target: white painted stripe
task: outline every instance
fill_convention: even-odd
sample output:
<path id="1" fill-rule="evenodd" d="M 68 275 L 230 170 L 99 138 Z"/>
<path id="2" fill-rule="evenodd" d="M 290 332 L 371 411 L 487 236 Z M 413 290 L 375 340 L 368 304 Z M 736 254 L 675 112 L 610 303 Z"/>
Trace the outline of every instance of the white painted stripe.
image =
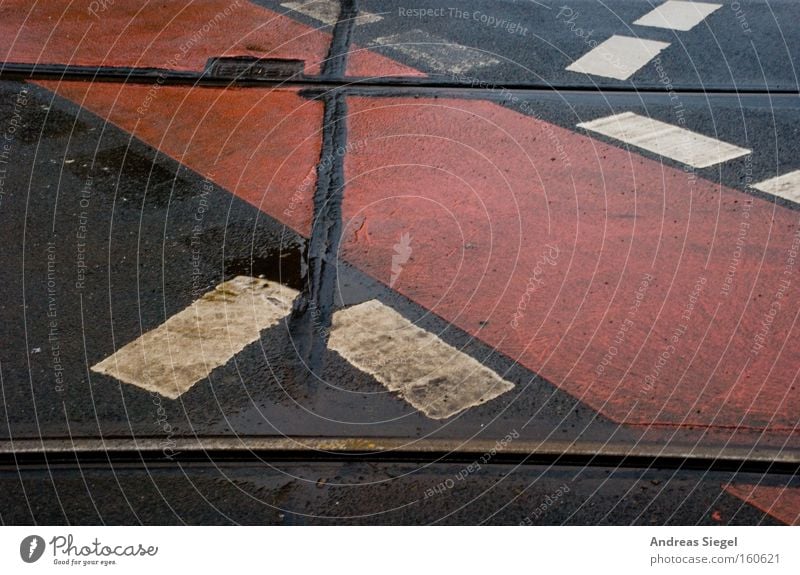
<path id="1" fill-rule="evenodd" d="M 298 12 L 331 26 L 335 25 L 338 19 L 340 11 L 340 6 L 338 2 L 334 0 L 300 0 L 302 1 L 286 2 L 280 5 L 290 10 Z M 361 25 L 381 21 L 382 17 L 378 15 L 367 12 L 359 12 L 358 16 L 354 19 L 356 25 Z"/>
<path id="2" fill-rule="evenodd" d="M 578 124 L 578 127 L 598 133 L 677 161 L 698 168 L 708 167 L 728 160 L 749 154 L 751 150 L 742 148 L 675 126 L 630 112 L 620 114 Z"/>
<path id="3" fill-rule="evenodd" d="M 800 169 L 774 178 L 769 179 L 753 185 L 755 189 L 789 200 L 793 202 L 800 203 Z"/>
<path id="4" fill-rule="evenodd" d="M 416 64 L 426 66 L 439 73 L 460 74 L 493 65 L 498 64 L 499 60 L 478 50 L 452 43 L 442 38 L 427 33 L 418 29 L 383 37 L 376 38 L 373 44 L 385 47 L 409 58 Z"/>
<path id="5" fill-rule="evenodd" d="M 395 311 L 375 299 L 334 313 L 329 346 L 357 368 L 371 375 L 388 389 L 399 394 L 414 407 L 432 419 L 443 419 L 490 400 L 513 388 L 513 384 L 506 381 L 474 359 L 446 343 L 433 334 L 416 326 Z"/>
<path id="6" fill-rule="evenodd" d="M 670 0 L 649 12 L 633 23 L 637 25 L 670 29 L 680 31 L 688 31 L 701 22 L 707 17 L 722 6 L 721 4 L 675 0 Z"/>
<path id="7" fill-rule="evenodd" d="M 279 284 L 260 279 L 240 276 L 221 284 L 155 329 L 143 335 L 93 367 L 92 371 L 112 376 L 122 381 L 173 399 L 188 391 L 195 383 L 204 378 L 214 369 L 224 364 L 247 345 L 257 340 L 262 330 L 275 325 L 289 313 L 297 292 Z"/>
<path id="8" fill-rule="evenodd" d="M 648 62 L 669 46 L 669 43 L 630 37 L 614 35 L 594 48 L 589 52 L 566 68 L 565 70 L 621 80 L 626 80 Z"/>

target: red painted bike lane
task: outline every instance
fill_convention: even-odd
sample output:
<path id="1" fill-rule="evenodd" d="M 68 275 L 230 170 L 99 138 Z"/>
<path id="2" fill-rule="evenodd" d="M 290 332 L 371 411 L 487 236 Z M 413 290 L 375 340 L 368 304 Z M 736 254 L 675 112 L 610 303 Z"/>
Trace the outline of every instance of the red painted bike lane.
<path id="1" fill-rule="evenodd" d="M 71 0 L 53 0 L 33 3 L 23 0 L 5 0 L 0 7 L 0 33 L 6 40 L 6 48 L 0 51 L 0 61 L 15 64 L 142 68 L 202 73 L 209 58 L 224 57 L 243 57 L 303 60 L 306 76 L 319 76 L 330 49 L 331 37 L 329 33 L 300 23 L 286 16 L 243 0 L 196 0 L 190 3 L 172 2 L 104 2 L 75 2 Z M 349 59 L 351 72 L 366 76 L 420 76 L 424 74 L 373 52 L 354 47 Z"/>
<path id="2" fill-rule="evenodd" d="M 794 388 L 800 358 L 794 345 L 798 290 L 795 276 L 800 215 L 704 179 L 691 180 L 685 172 L 488 102 L 448 99 L 350 98 L 350 140 L 365 142 L 365 151 L 348 156 L 344 218 L 367 233 L 344 233 L 343 257 L 388 285 L 393 248 L 401 234 L 409 233 L 413 254 L 392 287 L 509 356 L 612 419 L 626 424 L 739 428 L 792 432 L 796 428 L 800 399 Z M 725 282 L 741 230 L 748 231 L 732 282 Z"/>
<path id="3" fill-rule="evenodd" d="M 359 152 L 347 155 L 342 258 L 550 381 L 614 421 L 631 425 L 705 429 L 766 433 L 796 448 L 798 352 L 796 348 L 798 213 L 703 179 L 693 180 L 686 172 L 487 101 L 349 96 L 348 140 Z M 322 106 L 291 89 L 181 88 L 156 85 L 121 85 L 47 81 L 38 84 L 91 110 L 241 197 L 302 234 L 309 235 L 316 164 L 319 160 Z M 90 40 L 91 25 L 54 34 L 46 49 L 36 43 L 49 19 L 40 20 L 27 37 L 23 26 L 7 61 L 163 67 L 182 51 L 168 25 L 127 36 L 125 19 L 111 19 L 120 27 L 120 52 Z M 269 11 L 244 4 L 266 23 L 260 50 L 240 44 L 233 19 L 216 46 L 211 36 L 173 69 L 201 71 L 208 57 L 241 54 L 305 59 L 307 74 L 317 74 L 331 37 Z M 348 70 L 387 72 L 388 59 L 360 50 Z M 206 1 L 207 10 L 180 22 L 181 30 L 205 24 L 229 4 Z M 409 234 L 411 255 L 395 274 L 391 262 L 401 235 Z"/>
<path id="4" fill-rule="evenodd" d="M 402 233 L 410 234 L 412 255 L 391 287 L 532 370 L 614 420 L 628 424 L 736 428 L 793 432 L 799 407 L 793 388 L 799 361 L 794 347 L 797 286 L 794 277 L 798 224 L 797 213 L 702 179 L 691 181 L 685 172 L 488 102 L 450 99 L 349 98 L 349 142 L 359 144 L 359 153 L 347 155 L 343 258 L 389 285 L 394 247 Z M 163 88 L 144 118 L 135 112 L 148 94 L 148 87 L 45 82 L 41 84 L 97 113 L 200 173 L 213 172 L 213 180 L 301 233 L 309 234 L 315 163 L 319 156 L 320 103 L 303 99 L 295 91 L 206 88 Z M 742 260 L 729 284 L 726 279 L 742 225 L 748 225 Z"/>
<path id="5" fill-rule="evenodd" d="M 800 488 L 759 485 L 731 484 L 724 487 L 725 491 L 788 525 L 800 526 Z"/>

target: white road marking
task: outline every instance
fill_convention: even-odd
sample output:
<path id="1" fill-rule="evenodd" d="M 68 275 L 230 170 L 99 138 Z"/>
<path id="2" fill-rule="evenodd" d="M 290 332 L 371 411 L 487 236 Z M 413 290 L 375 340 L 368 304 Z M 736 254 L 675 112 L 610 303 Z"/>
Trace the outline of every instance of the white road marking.
<path id="1" fill-rule="evenodd" d="M 285 8 L 298 12 L 331 26 L 335 25 L 338 19 L 340 11 L 340 7 L 338 2 L 334 0 L 300 0 L 302 1 L 287 2 L 280 4 Z M 378 15 L 367 12 L 359 12 L 358 16 L 354 19 L 356 25 L 361 25 L 381 21 L 382 17 Z"/>
<path id="2" fill-rule="evenodd" d="M 466 409 L 490 400 L 512 389 L 515 385 L 506 381 L 474 359 L 446 343 L 433 334 L 416 326 L 392 309 L 375 299 L 334 313 L 329 346 L 354 366 L 372 376 L 391 391 L 398 393 L 414 407 L 433 419 L 448 418 Z"/>
<path id="3" fill-rule="evenodd" d="M 688 31 L 701 22 L 707 17 L 723 5 L 718 4 L 677 0 L 668 0 L 668 1 L 649 12 L 634 22 L 635 25 L 663 28 L 681 31 Z"/>
<path id="4" fill-rule="evenodd" d="M 112 355 L 91 368 L 95 372 L 112 376 L 122 381 L 159 394 L 175 400 L 217 367 L 223 365 L 246 346 L 259 338 L 261 330 L 274 326 L 284 317 L 288 315 L 297 292 L 279 284 L 260 279 L 240 276 L 221 284 L 158 327 L 118 350 Z"/>
<path id="5" fill-rule="evenodd" d="M 751 150 L 742 148 L 675 126 L 630 112 L 620 114 L 578 124 L 577 126 L 621 141 L 697 168 L 703 168 L 751 153 Z"/>
<path id="6" fill-rule="evenodd" d="M 597 46 L 566 68 L 565 70 L 621 80 L 626 80 L 663 50 L 669 47 L 669 43 L 615 35 Z"/>
<path id="7" fill-rule="evenodd" d="M 461 74 L 500 63 L 497 59 L 478 50 L 449 42 L 448 40 L 432 35 L 418 29 L 404 32 L 388 36 L 376 38 L 373 44 L 385 47 L 395 52 L 410 58 L 414 63 L 429 67 L 438 73 Z"/>
<path id="8" fill-rule="evenodd" d="M 103 374 L 175 400 L 258 338 L 261 331 L 276 325 L 289 314 L 297 291 L 266 280 L 240 276 L 218 286 L 156 328 L 146 333 L 91 368 L 94 372 Z M 337 312 L 333 315 L 329 346 L 356 368 L 371 375 L 391 391 L 398 393 L 414 407 L 433 419 L 443 419 L 495 398 L 515 387 L 481 363 L 446 343 L 433 334 L 416 326 L 392 309 L 375 299 Z"/>
<path id="9" fill-rule="evenodd" d="M 800 203 L 800 169 L 774 178 L 769 179 L 753 185 L 755 189 L 789 200 L 796 203 Z"/>

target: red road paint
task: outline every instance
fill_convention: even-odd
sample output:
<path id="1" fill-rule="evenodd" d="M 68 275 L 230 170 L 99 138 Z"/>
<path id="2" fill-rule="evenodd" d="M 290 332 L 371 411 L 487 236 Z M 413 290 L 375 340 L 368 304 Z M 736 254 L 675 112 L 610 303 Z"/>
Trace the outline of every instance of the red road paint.
<path id="1" fill-rule="evenodd" d="M 393 249 L 404 232 L 410 235 L 412 252 L 392 287 L 506 354 L 612 419 L 624 423 L 793 430 L 800 406 L 793 388 L 798 362 L 796 346 L 781 346 L 793 338 L 794 308 L 787 303 L 773 321 L 765 345 L 756 356 L 749 352 L 762 320 L 769 312 L 797 225 L 798 214 L 755 199 L 744 220 L 746 194 L 699 179 L 690 194 L 685 173 L 484 101 L 371 99 L 350 97 L 350 142 L 363 142 L 347 157 L 346 176 L 344 258 L 385 283 L 391 283 Z M 201 173 L 207 173 L 220 153 L 213 180 L 300 232 L 309 234 L 312 193 L 302 194 L 290 217 L 285 213 L 298 189 L 314 190 L 303 184 L 319 155 L 320 104 L 303 100 L 292 91 L 261 92 L 261 98 L 249 90 L 162 88 L 142 119 L 136 114 L 150 87 L 41 83 L 97 113 Z M 722 295 L 725 273 L 735 249 L 738 225 L 749 221 L 746 249 L 728 296 Z M 676 332 L 678 341 L 651 387 L 645 381 Z M 706 282 L 688 323 L 681 318 L 699 276 Z M 634 316 L 629 314 L 644 275 L 654 275 Z M 783 302 L 796 301 L 798 279 L 787 290 Z M 620 344 L 613 341 L 621 325 L 628 327 Z M 749 357 L 749 368 L 736 380 Z"/>
<path id="2" fill-rule="evenodd" d="M 0 4 L 0 35 L 7 46 L 1 60 L 14 63 L 153 68 L 181 71 L 203 71 L 209 57 L 228 56 L 245 56 L 304 60 L 306 75 L 317 75 L 328 53 L 331 37 L 327 34 L 244 0 L 194 0 L 191 4 L 179 2 L 152 2 L 145 4 L 130 2 L 101 3 L 91 13 L 91 1 L 57 0 L 40 1 L 33 4 L 27 0 L 6 0 Z M 355 48 L 350 58 L 352 68 L 363 76 L 398 75 L 421 75 L 421 73 L 374 53 Z"/>
<path id="3" fill-rule="evenodd" d="M 273 90 L 254 88 L 192 88 L 151 85 L 127 85 L 104 83 L 41 81 L 37 84 L 70 99 L 113 123 L 303 234 L 310 235 L 316 179 L 316 165 L 320 158 L 323 103 L 306 99 L 289 89 Z"/>
<path id="4" fill-rule="evenodd" d="M 800 525 L 800 488 L 780 487 L 757 485 L 734 484 L 724 486 L 724 490 L 745 502 L 770 515 L 783 523 L 796 526 Z"/>
<path id="5" fill-rule="evenodd" d="M 349 137 L 359 148 L 347 156 L 343 257 L 385 284 L 392 283 L 393 257 L 402 234 L 409 234 L 411 254 L 397 272 L 393 288 L 522 364 L 615 421 L 635 424 L 794 432 L 800 407 L 795 380 L 799 363 L 795 323 L 799 278 L 793 276 L 781 300 L 775 300 L 785 267 L 797 268 L 788 258 L 800 214 L 757 199 L 745 210 L 751 196 L 699 179 L 691 192 L 686 173 L 483 100 L 349 98 Z M 295 92 L 208 89 L 164 88 L 141 120 L 136 112 L 149 87 L 49 83 L 44 85 L 94 111 L 199 172 L 206 174 L 220 153 L 214 181 L 300 232 L 308 235 L 312 194 L 303 197 L 302 210 L 287 218 L 285 210 L 319 155 L 320 104 L 302 101 Z M 722 292 L 742 221 L 749 224 L 743 252 L 727 296 Z M 759 353 L 750 353 L 765 317 L 772 321 Z M 661 356 L 664 363 L 653 382 L 646 379 L 658 367 Z M 769 314 L 776 301 L 782 306 L 774 319 Z M 645 290 L 640 282 L 653 275 Z"/>
<path id="6" fill-rule="evenodd" d="M 426 73 L 403 65 L 384 57 L 369 50 L 355 45 L 351 45 L 348 55 L 347 70 L 348 77 L 369 78 L 398 77 L 427 77 Z"/>
<path id="7" fill-rule="evenodd" d="M 742 209 L 751 196 L 699 179 L 691 192 L 684 172 L 488 102 L 465 99 L 349 98 L 349 139 L 365 143 L 361 152 L 347 156 L 342 257 L 389 285 L 395 248 L 402 234 L 409 234 L 411 255 L 392 288 L 510 357 L 619 423 L 794 430 L 800 410 L 800 396 L 794 388 L 800 359 L 795 322 L 800 281 L 789 252 L 800 214 L 756 199 L 748 210 Z M 749 352 L 785 276 L 791 279 L 765 342 L 756 355 Z M 747 241 L 728 296 L 721 292 L 742 221 L 749 222 Z M 665 358 L 654 381 L 645 378 L 659 366 L 659 355 Z M 654 276 L 645 290 L 639 287 L 647 274 Z M 369 235 L 352 233 L 356 227 L 369 229 Z M 637 312 L 630 314 L 637 297 L 642 297 Z M 786 263 L 795 275 L 782 276 Z"/>

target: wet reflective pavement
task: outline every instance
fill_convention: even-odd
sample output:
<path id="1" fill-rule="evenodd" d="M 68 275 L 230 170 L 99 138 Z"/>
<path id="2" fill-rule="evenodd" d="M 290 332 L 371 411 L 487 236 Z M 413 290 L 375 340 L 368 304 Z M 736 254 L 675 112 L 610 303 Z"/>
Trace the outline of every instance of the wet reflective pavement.
<path id="1" fill-rule="evenodd" d="M 29 453 L 31 484 L 49 481 L 36 466 L 65 451 L 138 451 L 168 484 L 185 454 L 256 453 L 271 461 L 287 450 L 309 460 L 308 473 L 340 464 L 313 462 L 318 453 L 341 453 L 353 495 L 362 475 L 413 476 L 408 486 L 391 483 L 381 510 L 354 503 L 337 517 L 392 522 L 523 522 L 532 500 L 477 495 L 507 475 L 517 487 L 569 473 L 559 455 L 578 457 L 594 479 L 580 483 L 571 511 L 537 518 L 540 523 L 796 522 L 793 473 L 798 463 L 797 254 L 800 234 L 797 82 L 790 72 L 797 36 L 753 2 L 748 34 L 728 4 L 688 31 L 642 28 L 641 37 L 674 44 L 624 81 L 564 69 L 592 47 L 571 28 L 591 11 L 598 37 L 624 32 L 645 12 L 635 3 L 576 3 L 570 16 L 548 2 L 526 10 L 512 3 L 470 5 L 464 17 L 400 13 L 377 2 L 345 2 L 337 20 L 325 6 L 210 1 L 173 13 L 175 27 L 125 7 L 93 15 L 55 3 L 33 12 L 18 31 L 25 10 L 9 5 L 3 27 L 15 31 L 0 78 L 2 125 L 0 212 L 3 238 L 0 448 L 8 466 L 17 454 Z M 292 505 L 250 515 L 243 498 L 230 513 L 176 511 L 188 522 L 304 522 L 301 502 L 319 516 L 337 516 L 308 494 L 319 486 L 284 487 L 277 471 L 264 471 L 268 499 L 286 491 Z M 522 466 L 495 461 L 464 482 L 464 498 L 432 508 L 417 504 L 430 483 L 446 482 L 457 463 L 427 465 L 425 453 L 472 458 L 494 450 Z M 659 489 L 620 514 L 618 492 L 639 490 L 637 474 L 649 474 L 690 495 Z M 730 55 L 737 33 L 754 36 L 725 74 L 706 45 Z M 282 290 L 291 296 L 236 295 L 231 279 Z M 85 41 L 97 22 L 103 18 L 112 47 Z M 639 122 L 611 135 L 596 126 L 607 118 Z M 55 13 L 64 32 L 45 42 L 40 27 Z M 127 516 L 121 500 L 109 499 L 102 515 Z M 160 343 L 137 353 L 142 336 L 160 331 Z M 125 482 L 151 471 L 126 462 Z M 198 482 L 225 483 L 214 471 L 198 470 Z M 785 34 L 783 45 L 762 45 L 771 29 Z M 41 520 L 19 508 L 3 522 Z M 275 321 L 257 320 L 262 305 L 275 307 Z M 388 452 L 420 464 L 379 462 Z M 95 470 L 98 486 L 117 468 Z M 182 317 L 187 334 L 175 336 L 175 317 Z M 202 298 L 211 304 L 201 316 L 193 305 Z M 216 57 L 228 65 L 224 74 L 208 62 Z M 540 470 L 536 457 L 545 457 L 556 467 Z M 76 467 L 64 460 L 64 482 Z M 601 474 L 623 475 L 608 484 Z"/>

